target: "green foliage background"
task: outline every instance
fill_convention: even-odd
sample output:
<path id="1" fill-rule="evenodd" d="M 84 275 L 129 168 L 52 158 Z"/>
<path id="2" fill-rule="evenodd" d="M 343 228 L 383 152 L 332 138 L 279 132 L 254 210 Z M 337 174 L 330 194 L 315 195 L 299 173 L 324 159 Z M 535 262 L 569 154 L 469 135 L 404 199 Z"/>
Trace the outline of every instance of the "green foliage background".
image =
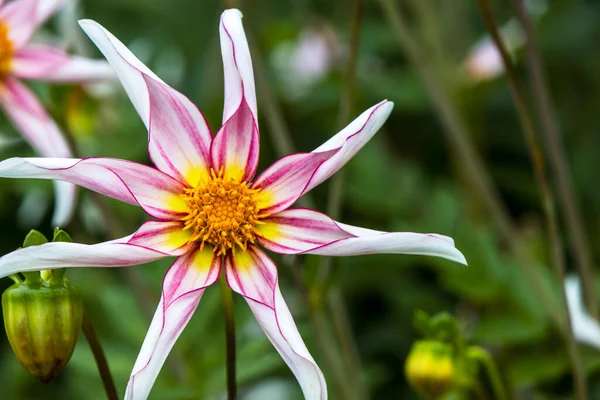
<path id="1" fill-rule="evenodd" d="M 411 324 L 415 310 L 448 311 L 456 315 L 467 338 L 491 350 L 511 391 L 519 398 L 561 399 L 573 396 L 569 360 L 563 341 L 529 285 L 492 218 L 462 172 L 463 160 L 452 150 L 429 95 L 393 33 L 378 2 L 369 0 L 364 7 L 352 117 L 386 97 L 395 103 L 394 111 L 380 133 L 345 167 L 341 214 L 343 222 L 381 230 L 436 232 L 451 236 L 470 262 L 468 267 L 429 257 L 380 255 L 332 259 L 333 273 L 323 286 L 317 283 L 323 261 L 317 257 L 300 257 L 300 280 L 312 290 L 306 299 L 291 268 L 277 255 L 282 289 L 306 344 L 328 378 L 331 399 L 341 399 L 309 313 L 309 304 L 328 313 L 325 299 L 331 290 L 340 294 L 360 359 L 360 380 L 372 399 L 417 398 L 403 377 L 403 364 L 416 334 Z M 410 21 L 411 30 L 464 122 L 468 136 L 481 155 L 519 231 L 519 240 L 533 253 L 535 275 L 559 298 L 548 263 L 549 248 L 540 202 L 526 148 L 504 76 L 474 85 L 460 67 L 471 45 L 486 32 L 475 2 L 467 0 L 397 0 Z M 597 179 L 600 117 L 600 3 L 590 0 L 552 0 L 536 25 L 556 113 L 595 262 L 598 258 L 600 186 Z M 120 39 L 165 81 L 191 98 L 201 109 L 214 132 L 219 128 L 223 101 L 221 61 L 218 40 L 218 20 L 224 5 L 216 1 L 173 0 L 84 0 L 78 16 L 97 20 Z M 310 151 L 338 131 L 339 100 L 343 89 L 343 63 L 299 97 L 290 95 L 290 88 L 273 66 L 276 48 L 313 24 L 328 25 L 344 44 L 349 41 L 351 1 L 249 0 L 241 2 L 245 27 L 255 44 L 253 59 L 262 63 L 297 150 Z M 84 304 L 96 324 L 121 395 L 160 296 L 162 277 L 171 261 L 167 260 L 127 269 L 82 268 L 68 271 L 69 279 L 83 290 Z M 31 84 L 58 122 L 72 130 L 82 155 L 114 157 L 148 163 L 146 130 L 118 84 L 114 95 L 99 99 L 88 96 L 76 86 Z M 219 399 L 225 395 L 225 353 L 223 320 L 217 287 L 208 289 L 194 317 L 175 346 L 153 389 L 151 399 Z M 302 396 L 295 379 L 262 332 L 242 298 L 235 297 L 240 398 L 251 399 L 298 399 Z M 20 367 L 4 337 L 0 337 L 0 383 L 2 399 L 102 399 L 104 395 L 92 356 L 83 336 L 68 367 L 51 384 L 39 384 Z M 51 184 L 39 181 L 3 180 L 0 185 L 0 252 L 7 253 L 17 248 L 31 227 L 50 234 L 50 210 L 43 214 L 43 205 L 51 206 Z M 130 234 L 147 218 L 140 209 L 113 200 L 101 200 L 80 189 L 78 212 L 67 230 L 76 242 L 93 243 Z M 278 158 L 263 102 L 265 86 L 257 85 L 261 133 L 261 170 Z M 599 351 L 582 347 L 592 398 L 600 398 Z M 73 47 L 90 55 L 101 56 L 81 31 L 73 36 Z M 495 13 L 502 23 L 514 17 L 509 2 L 495 1 Z M 317 209 L 326 211 L 327 183 L 311 193 Z M 340 353 L 340 339 L 332 335 L 335 315 L 325 315 L 333 353 Z M 3 151 L 2 157 L 33 155 L 24 142 Z M 517 69 L 526 89 L 527 73 L 521 52 L 516 52 Z M 47 23 L 47 32 L 60 32 L 67 17 Z M 0 127 L 8 135 L 19 136 L 3 116 Z M 37 192 L 28 209 L 21 202 L 32 189 Z M 565 239 L 569 270 L 574 268 L 571 248 Z M 104 219 L 99 206 L 109 208 L 114 220 Z M 21 214 L 33 218 L 28 222 L 18 222 Z M 35 211 L 42 212 L 43 218 L 35 222 Z M 11 282 L 6 278 L 0 284 L 3 290 Z"/>

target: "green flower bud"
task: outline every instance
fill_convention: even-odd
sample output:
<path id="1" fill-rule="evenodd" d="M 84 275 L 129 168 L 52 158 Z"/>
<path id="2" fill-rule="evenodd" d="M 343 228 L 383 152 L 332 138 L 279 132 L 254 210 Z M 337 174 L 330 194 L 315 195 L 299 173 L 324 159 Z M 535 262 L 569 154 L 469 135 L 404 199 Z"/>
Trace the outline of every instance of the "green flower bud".
<path id="1" fill-rule="evenodd" d="M 72 354 L 81 328 L 83 313 L 82 297 L 79 289 L 71 285 L 65 277 L 64 270 L 36 272 L 25 272 L 25 281 L 13 276 L 15 283 L 2 294 L 2 304 L 5 330 L 14 353 L 25 369 L 43 382 L 49 382 L 64 368 Z M 42 244 L 45 240 L 44 236 L 32 230 L 25 241 L 23 246 Z"/>
<path id="2" fill-rule="evenodd" d="M 421 340 L 414 343 L 405 364 L 405 374 L 410 384 L 420 393 L 425 397 L 432 398 L 439 398 L 450 390 L 454 385 L 457 374 L 457 369 L 456 360 L 453 347 L 449 344 L 441 342 L 428 340 Z"/>

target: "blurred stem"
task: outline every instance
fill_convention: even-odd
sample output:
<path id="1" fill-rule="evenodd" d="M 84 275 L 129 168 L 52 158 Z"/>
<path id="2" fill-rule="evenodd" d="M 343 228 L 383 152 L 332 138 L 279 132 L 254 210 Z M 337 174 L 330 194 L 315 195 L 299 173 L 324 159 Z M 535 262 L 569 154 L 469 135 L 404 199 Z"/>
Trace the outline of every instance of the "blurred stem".
<path id="1" fill-rule="evenodd" d="M 553 112 L 545 74 L 531 19 L 527 12 L 524 0 L 515 0 L 517 15 L 525 34 L 525 41 L 526 57 L 529 68 L 529 75 L 538 115 L 540 119 L 543 136 L 547 144 L 549 159 L 557 186 L 559 199 L 563 209 L 566 224 L 577 264 L 577 268 L 581 278 L 584 296 L 588 310 L 594 319 L 598 319 L 598 304 L 594 286 L 595 281 L 588 243 L 573 186 L 571 182 L 569 169 L 559 135 L 558 124 Z"/>
<path id="2" fill-rule="evenodd" d="M 483 365 L 490 380 L 495 399 L 498 400 L 507 400 L 509 399 L 498 369 L 493 359 L 488 351 L 478 346 L 472 346 L 467 349 L 467 354 L 469 358 L 479 362 Z"/>
<path id="3" fill-rule="evenodd" d="M 453 105 L 446 90 L 435 74 L 421 47 L 412 36 L 402 15 L 394 0 L 378 0 L 399 42 L 422 81 L 431 98 L 433 104 L 442 124 L 449 143 L 456 154 L 462 168 L 462 172 L 467 180 L 470 187 L 475 190 L 475 194 L 484 205 L 495 221 L 503 238 L 510 247 L 530 287 L 548 316 L 561 328 L 563 319 L 556 316 L 555 300 L 551 292 L 542 283 L 539 278 L 537 266 L 528 249 L 524 247 L 518 231 L 514 226 L 484 163 L 468 138 L 466 127 L 459 113 Z"/>
<path id="4" fill-rule="evenodd" d="M 236 353 L 235 334 L 234 311 L 232 292 L 227 283 L 226 278 L 223 272 L 220 277 L 220 284 L 221 298 L 223 307 L 225 324 L 227 377 L 227 396 L 228 400 L 235 400 L 237 397 L 236 374 Z"/>
<path id="5" fill-rule="evenodd" d="M 333 285 L 326 295 L 327 307 L 332 319 L 334 331 L 341 346 L 341 353 L 348 375 L 347 382 L 354 388 L 353 392 L 357 398 L 364 399 L 368 398 L 368 394 L 364 387 L 360 376 L 361 366 L 360 358 L 350 323 L 348 319 L 348 314 L 339 285 Z M 364 6 L 364 0 L 352 0 L 352 17 L 348 59 L 346 63 L 346 68 L 342 95 L 340 100 L 337 124 L 340 130 L 348 123 L 351 116 L 355 84 L 359 42 Z M 343 193 L 344 171 L 340 169 L 331 179 L 328 189 L 327 215 L 336 220 L 340 219 Z M 317 290 L 324 288 L 332 270 L 332 258 L 323 256 L 318 276 Z"/>
<path id="6" fill-rule="evenodd" d="M 582 400 L 587 399 L 587 389 L 579 349 L 574 337 L 567 303 L 566 290 L 564 285 L 565 275 L 564 254 L 560 239 L 557 220 L 552 195 L 548 182 L 544 159 L 534 128 L 531 116 L 519 85 L 516 73 L 505 45 L 502 39 L 488 0 L 477 0 L 488 29 L 496 46 L 500 52 L 522 129 L 525 136 L 531 159 L 534 168 L 534 172 L 547 222 L 549 233 L 550 246 L 552 250 L 552 260 L 562 299 L 562 309 L 561 316 L 566 317 L 563 323 L 567 328 L 562 330 L 566 340 L 572 364 L 574 383 L 578 398 Z"/>
<path id="7" fill-rule="evenodd" d="M 95 330 L 92 321 L 84 307 L 83 314 L 82 329 L 94 356 L 103 385 L 108 399 L 111 400 L 118 400 L 118 396 L 112 375 L 109 368 L 105 354 Z"/>

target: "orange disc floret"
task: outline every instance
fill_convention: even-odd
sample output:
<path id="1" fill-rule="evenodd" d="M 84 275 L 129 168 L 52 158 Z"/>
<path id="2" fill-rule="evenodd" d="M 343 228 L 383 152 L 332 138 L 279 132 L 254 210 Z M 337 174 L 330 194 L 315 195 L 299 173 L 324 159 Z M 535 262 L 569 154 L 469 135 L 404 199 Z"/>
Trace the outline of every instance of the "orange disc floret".
<path id="1" fill-rule="evenodd" d="M 0 75 L 4 74 L 10 70 L 11 61 L 14 51 L 13 44 L 9 36 L 9 28 L 4 22 L 0 21 Z"/>
<path id="2" fill-rule="evenodd" d="M 236 244 L 243 250 L 246 250 L 248 242 L 255 243 L 256 225 L 264 223 L 260 220 L 268 215 L 259 213 L 257 196 L 261 189 L 250 189 L 246 182 L 238 182 L 234 180 L 224 178 L 222 169 L 218 174 L 212 169 L 208 182 L 199 184 L 196 188 L 187 188 L 182 196 L 187 204 L 187 215 L 181 219 L 185 224 L 184 230 L 193 229 L 193 234 L 189 241 L 200 243 L 201 249 L 205 243 L 213 244 L 215 252 L 219 255 L 225 254 L 229 250 L 235 251 Z"/>

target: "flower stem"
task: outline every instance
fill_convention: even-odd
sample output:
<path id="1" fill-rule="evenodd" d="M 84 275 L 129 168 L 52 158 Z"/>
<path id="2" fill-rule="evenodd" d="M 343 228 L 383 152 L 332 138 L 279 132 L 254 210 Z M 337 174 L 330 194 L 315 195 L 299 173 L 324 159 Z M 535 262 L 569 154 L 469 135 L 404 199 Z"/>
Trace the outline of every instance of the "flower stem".
<path id="1" fill-rule="evenodd" d="M 536 181 L 539 191 L 549 233 L 552 261 L 557 281 L 560 288 L 562 310 L 559 314 L 562 320 L 560 326 L 565 339 L 571 360 L 575 390 L 579 399 L 583 400 L 588 398 L 584 372 L 578 345 L 575 340 L 572 329 L 570 316 L 567 304 L 566 291 L 564 284 L 565 270 L 564 252 L 561 243 L 553 197 L 548 182 L 544 158 L 536 134 L 530 112 L 525 101 L 525 97 L 519 85 L 516 73 L 505 45 L 501 37 L 488 0 L 478 0 L 481 11 L 493 40 L 500 53 L 509 83 L 513 99 L 530 154 Z"/>
<path id="2" fill-rule="evenodd" d="M 585 233 L 580 212 L 572 183 L 570 177 L 570 172 L 561 143 L 558 124 L 552 110 L 550 95 L 548 91 L 544 70 L 531 19 L 526 10 L 524 0 L 514 0 L 517 14 L 525 35 L 526 58 L 528 63 L 531 86 L 541 124 L 541 131 L 547 144 L 549 160 L 553 170 L 559 197 L 564 213 L 565 221 L 574 253 L 577 268 L 581 278 L 584 296 L 588 310 L 592 316 L 597 319 L 599 315 L 597 298 L 594 288 L 594 275 L 588 242 Z"/>
<path id="3" fill-rule="evenodd" d="M 84 308 L 83 314 L 82 329 L 89 344 L 96 362 L 101 379 L 108 399 L 111 400 L 118 400 L 118 396 L 112 375 L 109 368 L 105 354 L 95 330 L 91 319 Z"/>
<path id="4" fill-rule="evenodd" d="M 508 400 L 508 396 L 498 369 L 493 359 L 486 350 L 478 346 L 472 346 L 467 349 L 467 354 L 469 358 L 479 362 L 483 365 L 490 380 L 495 399 L 498 400 Z"/>
<path id="5" fill-rule="evenodd" d="M 222 273 L 220 279 L 221 298 L 223 307 L 224 314 L 226 341 L 227 376 L 227 396 L 228 400 L 235 400 L 237 396 L 236 375 L 236 357 L 235 336 L 234 309 L 232 292 L 227 283 L 224 272 Z"/>

